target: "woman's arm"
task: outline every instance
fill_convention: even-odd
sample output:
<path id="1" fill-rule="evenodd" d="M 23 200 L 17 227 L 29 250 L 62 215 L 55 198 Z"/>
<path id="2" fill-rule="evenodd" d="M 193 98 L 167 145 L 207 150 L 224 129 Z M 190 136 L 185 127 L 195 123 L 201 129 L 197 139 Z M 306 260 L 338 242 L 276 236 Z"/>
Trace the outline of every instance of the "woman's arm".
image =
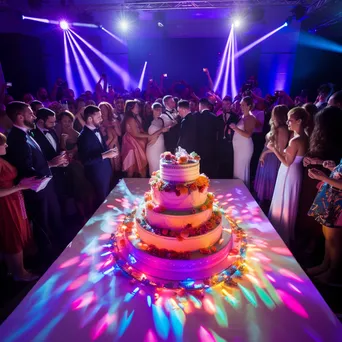
<path id="1" fill-rule="evenodd" d="M 342 179 L 336 179 L 328 177 L 323 171 L 313 168 L 311 169 L 309 169 L 308 174 L 310 178 L 325 182 L 326 183 L 333 187 L 338 188 L 336 189 L 342 190 Z"/>
<path id="2" fill-rule="evenodd" d="M 274 152 L 274 153 L 280 161 L 281 163 L 288 167 L 292 164 L 297 154 L 299 149 L 298 142 L 293 139 L 291 139 L 288 147 L 284 152 L 280 151 L 271 143 L 269 143 L 267 147 L 272 151 Z"/>
<path id="3" fill-rule="evenodd" d="M 1 189 L 0 187 L 0 197 L 4 197 L 12 194 L 19 191 L 29 189 L 39 185 L 42 181 L 41 179 L 37 179 L 36 177 L 32 177 L 28 178 L 23 178 L 19 183 L 19 184 L 11 188 L 7 189 Z"/>
<path id="4" fill-rule="evenodd" d="M 127 120 L 127 124 L 129 124 L 130 128 L 130 132 L 134 137 L 139 138 L 151 138 L 160 134 L 161 132 L 162 134 L 162 129 L 160 129 L 151 135 L 150 135 L 147 133 L 142 133 L 140 132 L 134 119 L 131 118 Z"/>
<path id="5" fill-rule="evenodd" d="M 121 130 L 121 126 L 118 120 L 114 120 L 113 125 L 115 131 L 117 135 L 117 136 L 121 136 L 122 134 Z"/>
<path id="6" fill-rule="evenodd" d="M 230 127 L 232 129 L 237 133 L 246 138 L 250 138 L 252 135 L 255 128 L 256 123 L 256 119 L 255 118 L 251 116 L 244 119 L 244 130 L 243 130 L 239 128 L 234 124 L 231 124 Z"/>

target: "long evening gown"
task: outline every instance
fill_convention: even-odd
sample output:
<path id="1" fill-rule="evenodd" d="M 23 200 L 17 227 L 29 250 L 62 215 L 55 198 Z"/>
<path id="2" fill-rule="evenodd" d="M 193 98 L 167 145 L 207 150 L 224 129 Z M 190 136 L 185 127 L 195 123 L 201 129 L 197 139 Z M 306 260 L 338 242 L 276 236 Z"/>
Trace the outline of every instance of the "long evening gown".
<path id="1" fill-rule="evenodd" d="M 304 156 L 296 156 L 292 164 L 288 167 L 283 164 L 282 163 L 279 169 L 277 179 L 273 196 L 269 213 L 269 218 L 272 224 L 279 234 L 285 243 L 289 246 L 291 240 L 294 241 L 294 233 L 300 193 L 301 189 L 303 173 L 303 167 L 302 163 Z"/>
<path id="2" fill-rule="evenodd" d="M 251 137 L 249 138 L 244 137 L 237 132 L 235 132 L 233 138 L 234 160 L 234 177 L 243 181 L 249 189 L 250 183 L 250 164 L 253 153 L 253 142 Z M 241 118 L 237 125 L 238 129 L 244 130 L 244 122 Z"/>
<path id="3" fill-rule="evenodd" d="M 159 170 L 159 166 L 160 158 L 161 153 L 165 152 L 164 135 L 160 134 L 157 139 L 157 141 L 153 144 L 152 145 L 148 143 L 146 150 L 147 160 L 148 158 L 149 170 L 150 174 L 155 171 Z M 148 132 L 150 135 L 154 133 L 163 127 L 163 123 L 162 119 L 158 118 L 158 119 L 153 120 L 148 130 Z"/>
<path id="4" fill-rule="evenodd" d="M 145 151 L 146 149 L 146 139 L 140 138 L 136 138 L 130 133 L 132 129 L 129 124 L 126 124 L 126 132 L 123 137 L 122 146 L 122 157 L 123 171 L 127 171 L 129 168 L 133 167 L 133 172 L 141 174 L 147 165 L 147 159 Z M 138 119 L 134 119 L 140 132 L 144 132 L 142 126 Z"/>
<path id="5" fill-rule="evenodd" d="M 30 245 L 32 241 L 29 225 L 26 213 L 24 199 L 21 191 L 16 192 L 0 198 L 0 252 L 8 254 L 15 254 L 20 252 Z M 17 176 L 16 168 L 0 157 L 0 189 L 7 189 L 12 188 L 14 184 L 14 180 Z"/>
<path id="6" fill-rule="evenodd" d="M 254 189 L 256 193 L 257 197 L 260 202 L 267 201 L 271 201 L 273 194 L 277 178 L 279 166 L 280 166 L 280 162 L 274 153 L 268 153 L 265 157 L 264 163 L 263 167 L 259 162 L 257 169 L 256 176 L 254 184 Z M 265 147 L 264 151 L 268 150 Z"/>

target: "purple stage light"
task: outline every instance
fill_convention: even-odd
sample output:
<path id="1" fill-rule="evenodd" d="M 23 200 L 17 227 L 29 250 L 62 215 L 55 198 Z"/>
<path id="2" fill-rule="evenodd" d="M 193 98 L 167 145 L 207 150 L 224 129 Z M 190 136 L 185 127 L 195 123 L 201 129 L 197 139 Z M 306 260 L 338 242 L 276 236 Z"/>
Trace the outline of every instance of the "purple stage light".
<path id="1" fill-rule="evenodd" d="M 239 57 L 251 49 L 255 46 L 263 41 L 283 28 L 287 26 L 287 24 L 286 23 L 265 35 L 254 42 L 250 44 L 238 52 L 236 53 L 235 58 L 237 58 Z"/>
<path id="2" fill-rule="evenodd" d="M 72 26 L 84 27 L 93 28 L 98 28 L 98 25 L 86 23 L 82 23 L 74 22 L 76 23 L 72 23 Z"/>
<path id="3" fill-rule="evenodd" d="M 227 40 L 225 48 L 221 61 L 219 69 L 219 73 L 216 79 L 214 86 L 214 91 L 216 92 L 217 90 L 222 77 L 223 73 L 224 66 L 225 64 L 228 51 L 228 48 L 230 44 L 231 38 L 231 31 Z"/>
<path id="4" fill-rule="evenodd" d="M 129 75 L 125 70 L 115 63 L 102 53 L 90 44 L 75 32 L 73 30 L 69 29 L 69 33 L 70 32 L 74 35 L 80 40 L 93 52 L 106 64 L 117 74 L 120 76 L 123 81 L 124 86 L 127 90 L 128 89 L 130 85 L 135 88 L 137 87 L 137 82 L 133 80 L 130 80 L 130 76 Z"/>
<path id="5" fill-rule="evenodd" d="M 65 66 L 66 78 L 68 85 L 70 89 L 74 90 L 75 96 L 77 96 L 76 93 L 76 89 L 71 69 L 70 58 L 67 44 L 67 40 L 66 31 L 64 31 L 64 46 L 65 62 Z"/>
<path id="6" fill-rule="evenodd" d="M 228 50 L 226 66 L 224 81 L 222 94 L 222 98 L 226 96 L 228 92 L 228 86 L 229 74 L 230 64 L 231 58 L 232 44 L 233 28 L 232 27 L 230 34 L 231 37 Z"/>
<path id="7" fill-rule="evenodd" d="M 144 79 L 147 65 L 147 61 L 145 61 L 144 65 L 140 78 L 138 86 L 139 89 L 142 90 L 143 84 Z"/>
<path id="8" fill-rule="evenodd" d="M 70 33 L 66 31 L 68 40 L 71 50 L 75 60 L 77 69 L 80 77 L 84 92 L 85 91 L 93 89 L 86 75 L 86 73 L 82 65 L 75 48 L 73 43 L 70 38 Z"/>
<path id="9" fill-rule="evenodd" d="M 75 38 L 70 34 L 69 33 L 69 38 L 70 38 L 80 54 L 86 65 L 94 81 L 95 82 L 97 83 L 100 77 L 100 75 L 97 71 L 94 66 L 86 55 L 85 53 L 77 42 Z"/>
<path id="10" fill-rule="evenodd" d="M 69 25 L 67 21 L 63 20 L 59 22 L 59 24 L 62 30 L 67 30 L 69 29 Z"/>
<path id="11" fill-rule="evenodd" d="M 103 27 L 101 27 L 101 29 L 112 37 L 116 40 L 123 44 L 123 45 L 127 45 L 126 42 L 121 39 L 114 34 Z"/>
<path id="12" fill-rule="evenodd" d="M 33 17 L 25 16 L 23 14 L 22 19 L 25 20 L 29 20 L 36 21 L 44 23 L 51 23 L 51 21 L 47 19 Z"/>
<path id="13" fill-rule="evenodd" d="M 235 56 L 237 49 L 237 41 L 235 31 L 233 26 L 232 31 L 233 29 L 232 44 L 232 52 L 231 71 L 231 88 L 232 98 L 234 99 L 237 95 L 238 93 L 236 84 L 235 65 Z"/>

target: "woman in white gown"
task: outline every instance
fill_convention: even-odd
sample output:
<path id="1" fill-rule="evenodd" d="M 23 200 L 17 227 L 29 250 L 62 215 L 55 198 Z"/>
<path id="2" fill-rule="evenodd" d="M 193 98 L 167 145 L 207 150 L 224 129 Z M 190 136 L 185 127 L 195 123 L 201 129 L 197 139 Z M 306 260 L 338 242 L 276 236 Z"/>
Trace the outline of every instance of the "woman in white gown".
<path id="1" fill-rule="evenodd" d="M 147 157 L 148 161 L 149 169 L 150 174 L 155 171 L 159 170 L 160 155 L 165 151 L 164 139 L 164 135 L 162 133 L 156 137 L 150 140 L 147 145 L 146 152 Z M 159 103 L 155 103 L 152 105 L 153 115 L 153 120 L 150 125 L 148 129 L 148 134 L 152 135 L 152 134 L 161 129 L 164 128 L 164 121 L 160 116 L 162 113 L 162 105 Z"/>
<path id="2" fill-rule="evenodd" d="M 253 153 L 253 146 L 252 135 L 256 125 L 256 119 L 251 112 L 253 108 L 253 99 L 250 97 L 245 97 L 241 100 L 240 107 L 241 105 L 242 116 L 240 120 L 237 124 L 231 124 L 230 127 L 235 132 L 233 138 L 234 162 L 234 178 L 241 179 L 246 185 L 248 188 L 250 185 L 250 163 Z"/>
<path id="3" fill-rule="evenodd" d="M 277 156 L 281 163 L 279 170 L 269 213 L 269 219 L 285 243 L 289 246 L 290 242 L 294 240 L 294 230 L 298 208 L 298 204 L 302 181 L 303 171 L 303 166 L 302 161 L 307 151 L 308 145 L 308 138 L 304 131 L 308 117 L 308 113 L 302 108 L 298 107 L 289 111 L 287 124 L 290 131 L 294 131 L 294 135 L 285 151 L 278 150 L 272 142 L 266 146 Z"/>

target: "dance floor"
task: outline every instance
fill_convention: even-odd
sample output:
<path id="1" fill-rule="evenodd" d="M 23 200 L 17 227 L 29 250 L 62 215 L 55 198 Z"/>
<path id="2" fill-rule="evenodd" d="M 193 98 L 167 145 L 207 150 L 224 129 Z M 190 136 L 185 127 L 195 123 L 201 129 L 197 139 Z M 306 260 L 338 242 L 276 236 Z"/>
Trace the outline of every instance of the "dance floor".
<path id="1" fill-rule="evenodd" d="M 313 341 L 341 342 L 342 330 L 341 325 L 321 296 L 289 251 L 242 182 L 237 180 L 212 180 L 210 186 L 227 214 L 237 219 L 248 235 L 248 244 L 245 273 L 241 279 L 236 279 L 237 285 L 232 287 L 219 285 L 208 289 L 201 296 L 194 293 L 159 292 L 154 288 L 135 283 L 124 275 L 102 272 L 109 267 L 110 259 L 103 251 L 103 246 L 107 244 L 111 234 L 122 221 L 126 213 L 130 212 L 140 201 L 144 193 L 149 187 L 147 179 L 126 179 L 121 181 L 94 215 L 3 324 L 0 328 L 0 341 L 115 341 L 144 342 L 167 341 L 233 342 L 256 341 L 264 342 Z"/>

